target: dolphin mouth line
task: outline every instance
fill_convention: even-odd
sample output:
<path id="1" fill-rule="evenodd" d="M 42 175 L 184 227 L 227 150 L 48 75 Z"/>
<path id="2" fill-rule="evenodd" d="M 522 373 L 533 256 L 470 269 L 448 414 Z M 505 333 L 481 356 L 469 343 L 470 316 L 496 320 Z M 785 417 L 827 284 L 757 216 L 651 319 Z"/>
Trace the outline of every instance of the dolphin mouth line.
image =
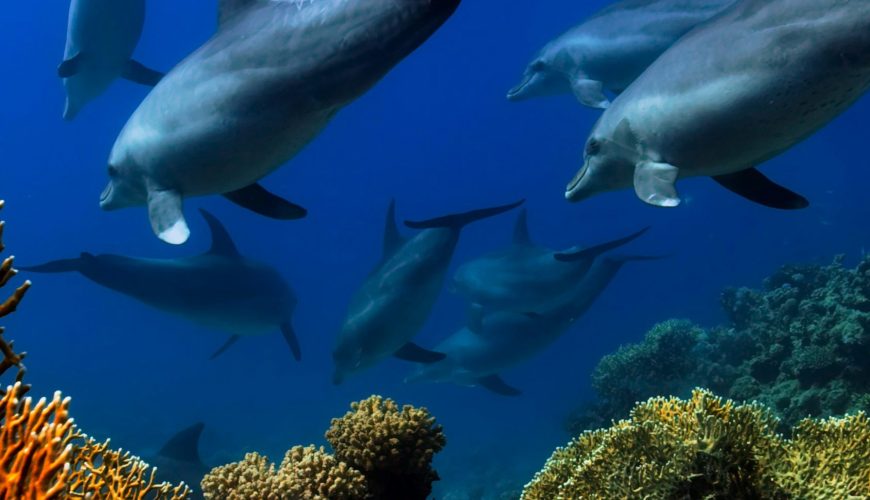
<path id="1" fill-rule="evenodd" d="M 535 75 L 526 75 L 520 83 L 508 91 L 507 96 L 508 100 L 519 100 L 522 94 L 531 82 Z"/>
<path id="2" fill-rule="evenodd" d="M 577 201 L 581 196 L 581 184 L 589 170 L 589 164 L 587 162 L 569 183 L 566 189 L 565 196 L 568 201 Z"/>

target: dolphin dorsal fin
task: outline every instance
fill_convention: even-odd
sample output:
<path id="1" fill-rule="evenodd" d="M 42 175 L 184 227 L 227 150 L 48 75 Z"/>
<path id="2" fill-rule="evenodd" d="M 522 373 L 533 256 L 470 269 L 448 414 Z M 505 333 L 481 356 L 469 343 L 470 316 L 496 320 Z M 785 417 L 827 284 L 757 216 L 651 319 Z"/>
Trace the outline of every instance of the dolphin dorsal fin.
<path id="1" fill-rule="evenodd" d="M 395 216 L 395 200 L 393 199 L 390 203 L 387 213 L 384 230 L 383 243 L 383 258 L 386 259 L 393 255 L 405 242 L 398 229 Z"/>
<path id="2" fill-rule="evenodd" d="M 513 244 L 520 246 L 529 246 L 533 245 L 528 228 L 527 215 L 527 210 L 522 208 L 517 218 L 514 229 L 513 238 Z"/>
<path id="3" fill-rule="evenodd" d="M 198 422 L 174 435 L 160 450 L 159 456 L 182 462 L 191 463 L 202 463 L 198 450 L 199 440 L 204 427 L 204 423 Z"/>
<path id="4" fill-rule="evenodd" d="M 263 1 L 264 0 L 219 0 L 218 9 L 218 19 L 219 27 L 224 26 L 226 22 L 239 13 L 252 6 Z"/>
<path id="5" fill-rule="evenodd" d="M 210 213 L 200 208 L 201 215 L 205 218 L 211 232 L 212 238 L 212 244 L 208 253 L 237 258 L 241 256 L 236 247 L 228 232 L 219 220 Z"/>

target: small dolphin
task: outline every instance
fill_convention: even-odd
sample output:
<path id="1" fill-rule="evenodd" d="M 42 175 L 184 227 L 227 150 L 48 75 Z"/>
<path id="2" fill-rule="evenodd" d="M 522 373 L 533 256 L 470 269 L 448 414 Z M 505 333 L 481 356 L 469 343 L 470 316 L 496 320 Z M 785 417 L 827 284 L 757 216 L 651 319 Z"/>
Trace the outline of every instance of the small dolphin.
<path id="1" fill-rule="evenodd" d="M 584 249 L 571 249 L 577 253 L 573 262 L 561 262 L 553 258 L 556 252 L 533 243 L 529 235 L 526 210 L 522 210 L 516 222 L 513 244 L 504 250 L 494 252 L 460 266 L 453 278 L 452 288 L 473 303 L 486 309 L 509 310 L 524 312 L 537 310 L 552 302 L 554 298 L 572 290 L 588 271 L 597 257 L 632 241 L 646 232 L 648 228 L 626 237 Z"/>
<path id="2" fill-rule="evenodd" d="M 362 95 L 439 28 L 459 5 L 460 0 L 270 0 L 220 0 L 220 27 L 216 35 L 178 65 L 153 90 L 134 113 L 115 142 L 109 160 L 109 182 L 100 199 L 101 208 L 109 210 L 146 204 L 153 232 L 170 244 L 183 244 L 190 235 L 182 211 L 183 197 L 221 194 L 233 202 L 262 215 L 279 219 L 296 219 L 306 216 L 306 210 L 266 191 L 257 182 L 297 154 L 320 133 L 338 111 Z"/>
<path id="3" fill-rule="evenodd" d="M 72 0 L 69 12 L 67 37 L 63 63 L 58 66 L 58 74 L 63 80 L 67 95 L 64 118 L 71 121 L 87 103 L 103 93 L 116 78 L 121 77 L 143 85 L 154 86 L 164 74 L 148 68 L 131 58 L 141 36 L 145 19 L 145 0 Z"/>
<path id="4" fill-rule="evenodd" d="M 399 233 L 395 223 L 395 202 L 390 203 L 385 226 L 383 259 L 352 298 L 347 315 L 337 339 L 333 357 L 336 366 L 334 383 L 341 383 L 347 375 L 372 367 L 384 358 L 392 356 L 409 361 L 428 363 L 442 359 L 445 355 L 423 349 L 410 341 L 424 325 L 441 290 L 446 273 L 463 227 L 473 222 L 503 213 L 519 206 L 523 201 L 512 204 L 451 215 L 420 222 L 405 221 L 407 227 L 423 230 L 406 241 Z"/>
<path id="5" fill-rule="evenodd" d="M 199 440 L 204 427 L 203 423 L 199 422 L 179 432 L 170 439 L 155 456 L 147 458 L 147 462 L 157 470 L 157 481 L 162 481 L 178 484 L 183 481 L 187 485 L 194 490 L 192 499 L 201 499 L 204 495 L 199 491 L 201 479 L 209 472 L 210 468 L 204 464 L 200 457 L 199 450 Z"/>
<path id="6" fill-rule="evenodd" d="M 447 356 L 443 359 L 433 363 L 419 366 L 415 372 L 406 378 L 405 382 L 449 382 L 460 385 L 483 387 L 497 394 L 508 396 L 520 395 L 520 391 L 506 383 L 500 376 L 501 372 L 529 360 L 548 347 L 571 327 L 573 323 L 583 315 L 606 288 L 624 264 L 634 260 L 652 260 L 660 257 L 606 256 L 597 260 L 585 277 L 567 294 L 562 295 L 545 308 L 524 313 L 513 311 L 497 311 L 487 314 L 480 308 L 473 308 L 468 324 L 434 348 Z M 558 258 L 568 261 L 580 254 L 558 254 Z"/>
<path id="7" fill-rule="evenodd" d="M 240 254 L 225 228 L 214 216 L 201 209 L 212 233 L 212 246 L 205 254 L 175 259 L 144 259 L 113 255 L 94 255 L 83 252 L 79 258 L 55 261 L 36 266 L 19 268 L 25 271 L 44 273 L 78 272 L 95 283 L 121 293 L 162 311 L 180 316 L 203 326 L 230 333 L 231 337 L 212 357 L 216 357 L 242 336 L 261 334 L 280 329 L 296 360 L 302 359 L 298 340 L 292 326 L 292 316 L 297 300 L 287 283 L 275 269 L 263 263 L 246 258 Z"/>
<path id="8" fill-rule="evenodd" d="M 617 94 L 623 91 L 660 55 L 681 37 L 697 25 L 711 18 L 732 4 L 735 0 L 623 0 L 610 5 L 545 46 L 525 70 L 523 81 L 508 93 L 508 100 L 517 101 L 535 97 L 573 92 L 577 99 L 586 106 L 603 109 L 610 104 L 604 93 L 605 89 Z"/>
<path id="9" fill-rule="evenodd" d="M 755 167 L 799 143 L 839 115 L 864 94 L 870 84 L 870 1 L 764 0 L 743 0 L 710 22 L 687 34 L 645 71 L 600 118 L 586 144 L 584 165 L 567 187 L 566 198 L 575 202 L 602 192 L 633 186 L 640 199 L 655 206 L 672 207 L 681 204 L 674 181 L 685 177 L 710 176 L 726 188 L 750 200 L 773 208 L 794 209 L 806 207 L 809 201 L 766 178 Z"/>

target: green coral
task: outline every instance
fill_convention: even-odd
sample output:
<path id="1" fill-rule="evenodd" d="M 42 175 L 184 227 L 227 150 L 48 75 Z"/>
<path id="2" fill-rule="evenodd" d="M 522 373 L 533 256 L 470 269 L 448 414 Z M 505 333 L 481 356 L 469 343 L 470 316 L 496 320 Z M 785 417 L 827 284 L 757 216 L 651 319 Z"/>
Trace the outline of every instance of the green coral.
<path id="1" fill-rule="evenodd" d="M 584 432 L 565 447 L 556 450 L 544 467 L 525 488 L 522 498 L 528 500 L 641 498 L 672 499 L 718 499 L 865 498 L 870 494 L 870 424 L 864 414 L 823 421 L 805 420 L 798 425 L 790 441 L 774 432 L 779 423 L 769 410 L 758 404 L 742 405 L 715 397 L 710 391 L 696 389 L 690 400 L 656 397 L 634 407 L 629 420 L 620 421 L 607 429 Z"/>
<path id="2" fill-rule="evenodd" d="M 825 417 L 870 410 L 870 365 L 865 361 L 870 355 L 870 256 L 853 269 L 845 268 L 840 257 L 831 266 L 785 266 L 766 280 L 762 290 L 744 288 L 724 290 L 721 302 L 731 324 L 705 330 L 685 321 L 668 321 L 653 328 L 641 343 L 624 347 L 600 362 L 592 379 L 599 399 L 582 407 L 569 418 L 568 427 L 572 433 L 600 426 L 625 413 L 632 403 L 659 393 L 687 395 L 693 385 L 702 385 L 733 399 L 758 401 L 773 409 L 781 419 L 783 429 L 791 427 L 806 416 Z"/>

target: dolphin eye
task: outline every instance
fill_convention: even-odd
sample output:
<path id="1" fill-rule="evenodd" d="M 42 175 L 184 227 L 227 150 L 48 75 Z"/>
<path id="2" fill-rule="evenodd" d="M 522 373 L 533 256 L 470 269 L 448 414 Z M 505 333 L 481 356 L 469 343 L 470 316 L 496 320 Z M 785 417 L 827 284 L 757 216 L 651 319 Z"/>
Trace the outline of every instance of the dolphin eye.
<path id="1" fill-rule="evenodd" d="M 586 155 L 594 155 L 600 152 L 601 147 L 601 143 L 597 140 L 593 138 L 588 141 L 586 148 Z"/>
<path id="2" fill-rule="evenodd" d="M 108 174 L 110 177 L 114 177 L 118 175 L 119 172 L 117 167 L 113 165 L 109 165 L 108 168 Z"/>
<path id="3" fill-rule="evenodd" d="M 534 71 L 542 71 L 546 69 L 546 64 L 544 61 L 540 60 L 536 60 L 536 61 L 532 63 L 531 68 Z"/>

